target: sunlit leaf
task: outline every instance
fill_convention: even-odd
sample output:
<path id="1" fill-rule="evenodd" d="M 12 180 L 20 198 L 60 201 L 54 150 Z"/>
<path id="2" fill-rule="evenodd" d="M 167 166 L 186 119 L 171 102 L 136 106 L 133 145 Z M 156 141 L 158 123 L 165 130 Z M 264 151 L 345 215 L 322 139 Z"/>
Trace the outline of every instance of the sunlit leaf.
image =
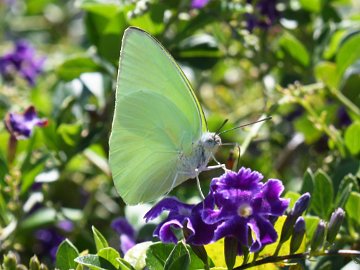
<path id="1" fill-rule="evenodd" d="M 346 129 L 345 134 L 345 144 L 350 152 L 354 155 L 358 154 L 360 151 L 360 122 L 355 122 L 352 124 Z"/>
<path id="2" fill-rule="evenodd" d="M 103 235 L 93 226 L 92 227 L 93 235 L 95 242 L 97 251 L 99 252 L 100 250 L 109 246 L 107 241 Z"/>
<path id="3" fill-rule="evenodd" d="M 326 173 L 319 169 L 314 176 L 314 190 L 312 196 L 311 205 L 311 209 L 322 218 L 326 220 L 329 218 L 329 215 L 333 208 L 334 193 L 333 189 L 333 185 L 330 178 Z"/>
<path id="4" fill-rule="evenodd" d="M 339 49 L 336 56 L 336 61 L 338 73 L 338 76 L 341 78 L 347 68 L 360 58 L 360 49 L 358 45 L 360 44 L 360 33 L 351 33 L 347 38 Z"/>
<path id="5" fill-rule="evenodd" d="M 56 267 L 61 270 L 65 270 L 74 269 L 76 268 L 77 264 L 74 260 L 79 256 L 79 253 L 76 247 L 67 239 L 65 239 L 59 246 L 56 255 Z"/>
<path id="6" fill-rule="evenodd" d="M 355 221 L 359 224 L 360 224 L 359 218 L 360 214 L 360 193 L 356 192 L 351 192 L 345 207 L 346 213 L 346 215 L 353 219 Z"/>
<path id="7" fill-rule="evenodd" d="M 310 63 L 310 57 L 308 52 L 305 46 L 294 36 L 289 33 L 286 33 L 282 35 L 282 36 L 279 40 L 279 44 L 282 49 L 293 59 L 303 66 L 305 67 L 309 65 Z"/>
<path id="8" fill-rule="evenodd" d="M 97 255 L 100 257 L 105 259 L 111 263 L 115 268 L 119 269 L 120 265 L 120 263 L 117 259 L 121 258 L 120 257 L 120 255 L 118 251 L 111 247 L 105 247 L 98 250 Z"/>
<path id="9" fill-rule="evenodd" d="M 80 256 L 75 259 L 75 263 L 76 262 L 85 266 L 92 270 L 117 270 L 110 262 L 103 258 L 97 255 L 87 254 L 89 255 Z"/>

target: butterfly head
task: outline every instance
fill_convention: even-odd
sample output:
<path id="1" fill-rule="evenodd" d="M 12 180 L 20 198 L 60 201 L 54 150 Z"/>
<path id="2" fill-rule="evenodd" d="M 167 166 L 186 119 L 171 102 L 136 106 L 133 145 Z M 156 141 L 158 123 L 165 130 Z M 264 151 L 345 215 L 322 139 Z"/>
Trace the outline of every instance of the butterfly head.
<path id="1" fill-rule="evenodd" d="M 221 140 L 220 136 L 218 134 L 214 133 L 206 132 L 208 133 L 204 133 L 201 139 L 202 144 L 204 148 L 205 149 L 214 153 L 221 144 L 222 143 Z"/>

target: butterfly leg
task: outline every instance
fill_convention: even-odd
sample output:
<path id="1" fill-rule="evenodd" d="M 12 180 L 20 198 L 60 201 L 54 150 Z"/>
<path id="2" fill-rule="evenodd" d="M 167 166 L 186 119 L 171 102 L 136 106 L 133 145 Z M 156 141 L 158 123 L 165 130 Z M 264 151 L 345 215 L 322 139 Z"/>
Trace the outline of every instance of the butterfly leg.
<path id="1" fill-rule="evenodd" d="M 197 188 L 202 199 L 203 201 L 205 198 L 201 188 L 200 181 L 198 176 L 199 174 L 199 170 L 196 168 L 195 170 L 196 174 Z"/>
<path id="2" fill-rule="evenodd" d="M 226 167 L 226 165 L 224 164 L 219 163 L 218 165 L 208 166 L 206 168 L 205 167 L 203 171 L 206 171 L 215 169 L 222 168 L 225 172 L 228 171 L 229 171 Z"/>
<path id="3" fill-rule="evenodd" d="M 227 170 L 226 165 L 221 163 L 216 159 L 214 155 L 212 155 L 212 159 L 219 165 L 209 166 L 208 165 L 207 170 L 208 170 L 214 169 L 221 168 L 226 172 Z"/>

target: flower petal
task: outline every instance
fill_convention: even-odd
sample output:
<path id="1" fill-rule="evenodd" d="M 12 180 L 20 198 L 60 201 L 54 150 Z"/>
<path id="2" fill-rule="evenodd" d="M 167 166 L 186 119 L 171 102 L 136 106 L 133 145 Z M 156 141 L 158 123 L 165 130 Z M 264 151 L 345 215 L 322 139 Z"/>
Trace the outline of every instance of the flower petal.
<path id="1" fill-rule="evenodd" d="M 220 224 L 217 228 L 214 233 L 214 241 L 216 241 L 226 236 L 233 236 L 237 238 L 240 242 L 243 245 L 247 246 L 248 244 L 248 227 L 245 219 L 239 217 L 235 217 L 232 219 L 227 221 Z"/>
<path id="2" fill-rule="evenodd" d="M 135 231 L 131 224 L 123 217 L 120 217 L 112 221 L 111 226 L 118 234 L 122 235 L 126 235 L 132 239 L 135 240 Z"/>
<path id="3" fill-rule="evenodd" d="M 190 214 L 192 209 L 195 205 L 191 205 L 180 202 L 177 198 L 173 197 L 168 197 L 170 198 L 165 198 L 158 203 L 147 212 L 144 217 L 146 221 L 147 222 L 157 217 L 164 211 L 170 211 L 170 213 L 176 212 L 177 216 L 179 214 Z"/>
<path id="4" fill-rule="evenodd" d="M 178 241 L 173 231 L 172 232 L 172 228 L 178 229 L 182 229 L 183 227 L 183 225 L 177 220 L 169 220 L 171 221 L 163 222 L 161 226 L 159 225 L 158 235 L 157 233 L 156 235 L 154 231 L 154 236 L 157 236 L 163 242 L 168 243 L 172 242 L 173 243 L 177 243 Z"/>

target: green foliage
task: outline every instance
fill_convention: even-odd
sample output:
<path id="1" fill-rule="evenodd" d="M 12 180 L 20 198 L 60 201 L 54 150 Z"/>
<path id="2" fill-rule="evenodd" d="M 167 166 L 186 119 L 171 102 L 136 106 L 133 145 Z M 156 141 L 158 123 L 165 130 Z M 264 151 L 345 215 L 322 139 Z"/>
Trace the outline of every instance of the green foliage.
<path id="1" fill-rule="evenodd" d="M 326 228 L 332 212 L 339 207 L 345 210 L 345 218 L 338 232 L 332 232 L 331 243 L 326 242 L 326 229 L 311 254 L 311 264 L 305 263 L 307 269 L 338 269 L 351 266 L 350 257 L 327 256 L 326 251 L 352 248 L 353 254 L 359 251 L 360 167 L 360 51 L 359 10 L 354 1 L 344 0 L 329 1 L 312 0 L 278 1 L 275 18 L 260 13 L 262 1 L 209 1 L 203 8 L 193 9 L 190 1 L 160 1 L 156 0 L 122 1 L 82 0 L 78 1 L 31 0 L 27 1 L 0 1 L 0 58 L 11 52 L 14 40 L 28 40 L 32 45 L 39 60 L 45 57 L 43 71 L 30 86 L 14 65 L 10 69 L 11 73 L 3 76 L 2 61 L 0 65 L 0 220 L 0 269 L 130 269 L 232 269 L 239 269 L 242 264 L 255 269 L 277 269 L 283 266 L 298 270 L 301 266 L 291 259 L 290 246 L 292 228 L 289 228 L 289 239 L 267 245 L 259 252 L 243 251 L 245 256 L 237 256 L 234 243 L 229 239 L 203 246 L 190 246 L 182 240 L 175 245 L 157 242 L 151 235 L 158 222 L 144 225 L 143 216 L 154 205 L 126 206 L 115 191 L 108 163 L 108 137 L 111 129 L 114 105 L 114 92 L 123 33 L 128 26 L 137 26 L 155 36 L 174 57 L 186 74 L 207 116 L 209 131 L 215 132 L 226 118 L 230 120 L 221 130 L 227 130 L 266 116 L 273 116 L 271 121 L 221 134 L 224 144 L 215 155 L 217 160 L 237 169 L 236 163 L 283 181 L 285 188 L 282 196 L 290 199 L 289 214 L 297 199 L 307 191 L 311 194 L 311 205 L 303 215 L 307 234 L 296 253 L 306 259 L 320 220 Z M 9 113 L 22 113 L 33 104 L 39 117 L 48 119 L 47 127 L 36 126 L 29 138 L 13 141 L 8 126 Z M 121 250 L 120 237 L 111 227 L 111 221 L 120 216 L 126 217 L 135 231 L 129 239 L 137 244 L 126 252 Z M 195 180 L 189 180 L 169 193 L 184 202 L 199 201 Z M 200 174 L 202 190 L 207 193 L 211 179 L 220 175 L 222 171 L 213 170 Z M 275 228 L 279 236 L 284 226 L 285 215 L 276 222 Z M 227 143 L 238 143 L 241 147 L 228 148 Z M 151 157 L 146 157 L 143 166 L 149 166 Z M 282 256 L 290 256 L 285 262 Z"/>
<path id="2" fill-rule="evenodd" d="M 76 247 L 67 239 L 66 238 L 59 246 L 56 255 L 56 267 L 60 269 L 60 270 L 71 269 L 76 269 L 77 264 L 75 260 L 79 255 L 79 253 Z"/>
<path id="3" fill-rule="evenodd" d="M 101 249 L 109 247 L 109 245 L 107 241 L 103 235 L 93 226 L 92 225 L 93 236 L 94 234 L 94 239 L 96 246 L 97 251 L 99 252 Z"/>
<path id="4" fill-rule="evenodd" d="M 328 175 L 319 169 L 314 175 L 314 190 L 312 194 L 311 208 L 320 218 L 327 219 L 329 215 L 333 208 L 332 208 L 334 197 L 333 185 Z"/>

